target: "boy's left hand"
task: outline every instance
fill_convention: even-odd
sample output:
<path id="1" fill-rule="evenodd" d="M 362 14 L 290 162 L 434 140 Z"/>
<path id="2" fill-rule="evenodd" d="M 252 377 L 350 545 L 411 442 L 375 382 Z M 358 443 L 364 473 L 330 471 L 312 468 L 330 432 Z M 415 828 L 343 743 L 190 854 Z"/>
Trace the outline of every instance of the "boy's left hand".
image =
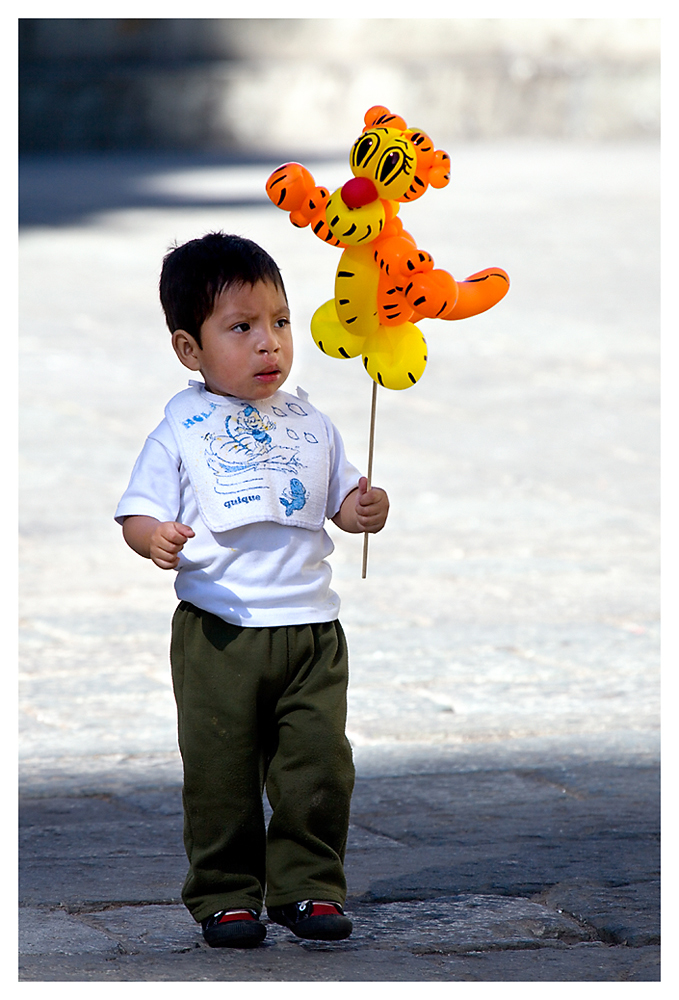
<path id="1" fill-rule="evenodd" d="M 360 478 L 357 492 L 351 496 L 355 499 L 355 511 L 358 530 L 362 532 L 377 533 L 383 528 L 386 522 L 389 509 L 389 501 L 385 491 L 375 487 L 368 489 L 366 476 Z"/>
<path id="2" fill-rule="evenodd" d="M 389 501 L 385 491 L 375 487 L 368 489 L 366 477 L 361 477 L 357 488 L 346 496 L 338 512 L 332 519 L 335 524 L 343 530 L 352 533 L 377 533 L 383 528 L 386 521 L 389 509 Z"/>
<path id="3" fill-rule="evenodd" d="M 358 489 L 351 492 L 342 505 L 340 527 L 347 531 L 367 531 L 374 535 L 384 527 L 389 511 L 389 499 L 386 493 L 378 487 L 374 486 L 368 489 L 368 480 L 362 475 L 358 482 Z"/>

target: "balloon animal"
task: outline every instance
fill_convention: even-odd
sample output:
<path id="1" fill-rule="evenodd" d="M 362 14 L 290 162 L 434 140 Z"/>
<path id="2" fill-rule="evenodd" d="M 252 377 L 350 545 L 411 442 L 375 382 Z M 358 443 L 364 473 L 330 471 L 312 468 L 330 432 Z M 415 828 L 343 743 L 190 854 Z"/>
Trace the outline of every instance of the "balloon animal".
<path id="1" fill-rule="evenodd" d="M 362 355 L 365 368 L 374 381 L 390 389 L 405 389 L 416 383 L 424 372 L 427 359 L 427 344 L 415 323 L 424 318 L 461 319 L 481 313 L 499 302 L 509 289 L 509 277 L 501 268 L 487 268 L 458 282 L 446 271 L 434 268 L 433 256 L 419 247 L 398 218 L 399 204 L 411 202 L 422 196 L 429 186 L 443 189 L 450 181 L 448 154 L 435 148 L 427 133 L 406 126 L 405 120 L 377 105 L 366 112 L 364 130 L 351 147 L 350 164 L 353 177 L 332 194 L 316 184 L 310 172 L 299 163 L 288 163 L 274 170 L 266 184 L 267 195 L 276 206 L 289 212 L 292 225 L 310 228 L 323 242 L 344 249 L 336 273 L 334 298 L 323 304 L 312 316 L 311 330 L 314 341 L 325 354 L 342 359 Z"/>

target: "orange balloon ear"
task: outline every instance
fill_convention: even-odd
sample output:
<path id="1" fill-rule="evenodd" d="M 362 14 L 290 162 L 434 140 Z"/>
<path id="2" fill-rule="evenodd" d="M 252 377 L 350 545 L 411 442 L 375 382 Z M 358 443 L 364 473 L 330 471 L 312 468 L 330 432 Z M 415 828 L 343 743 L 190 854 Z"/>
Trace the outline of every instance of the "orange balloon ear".
<path id="1" fill-rule="evenodd" d="M 449 181 L 449 159 L 448 154 L 441 150 L 435 150 L 431 139 L 427 134 L 417 129 L 409 129 L 404 135 L 415 148 L 417 159 L 417 164 L 413 180 L 409 188 L 399 200 L 401 202 L 411 202 L 421 197 L 426 191 L 430 185 L 436 188 L 445 187 Z"/>
<path id="2" fill-rule="evenodd" d="M 372 106 L 364 116 L 365 127 L 362 131 L 366 131 L 376 126 L 390 128 L 403 131 L 407 128 L 405 120 L 401 117 L 393 114 L 384 106 Z"/>
<path id="3" fill-rule="evenodd" d="M 380 117 L 385 114 L 389 114 L 388 109 L 383 106 L 376 105 L 370 108 L 364 115 L 364 122 L 366 129 L 370 129 Z"/>
<path id="4" fill-rule="evenodd" d="M 448 154 L 441 150 L 436 150 L 432 166 L 429 172 L 428 180 L 430 185 L 435 188 L 443 188 L 449 183 L 450 177 L 450 159 Z"/>
<path id="5" fill-rule="evenodd" d="M 432 141 L 428 135 L 419 129 L 410 129 L 405 133 L 405 138 L 409 140 L 415 148 L 417 156 L 417 172 L 420 176 L 425 177 L 429 170 L 434 160 L 434 146 Z"/>

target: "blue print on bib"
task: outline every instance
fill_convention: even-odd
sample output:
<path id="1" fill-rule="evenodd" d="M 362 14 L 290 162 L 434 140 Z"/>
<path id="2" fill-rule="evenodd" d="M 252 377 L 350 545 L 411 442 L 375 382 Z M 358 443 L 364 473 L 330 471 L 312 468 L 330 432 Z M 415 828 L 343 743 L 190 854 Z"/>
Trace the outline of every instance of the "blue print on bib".
<path id="1" fill-rule="evenodd" d="M 286 516 L 291 516 L 294 512 L 302 509 L 305 505 L 308 498 L 308 494 L 302 482 L 296 478 L 291 478 L 289 487 L 279 499 L 281 504 L 285 507 Z"/>

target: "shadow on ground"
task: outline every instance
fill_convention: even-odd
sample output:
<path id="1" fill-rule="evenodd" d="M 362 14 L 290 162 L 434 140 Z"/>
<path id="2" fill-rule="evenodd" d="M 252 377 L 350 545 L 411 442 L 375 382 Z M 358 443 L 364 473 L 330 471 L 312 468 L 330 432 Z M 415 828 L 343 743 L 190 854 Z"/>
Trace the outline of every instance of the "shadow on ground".
<path id="1" fill-rule="evenodd" d="M 181 797 L 179 788 L 122 789 L 108 795 L 24 797 L 21 812 L 22 980 L 118 980 L 551 981 L 653 981 L 659 978 L 659 859 L 658 770 L 654 767 L 579 762 L 555 767 L 358 778 L 346 866 L 350 889 L 347 907 L 356 927 L 351 940 L 335 945 L 300 942 L 283 929 L 270 924 L 266 944 L 254 952 L 210 951 L 178 898 L 186 864 L 181 843 Z"/>
<path id="2" fill-rule="evenodd" d="M 19 160 L 19 223 L 21 227 L 73 225 L 86 222 L 90 215 L 102 212 L 134 208 L 243 208 L 269 204 L 265 191 L 252 189 L 247 193 L 235 191 L 215 195 L 214 190 L 203 195 L 195 190 L 188 194 L 172 188 L 163 191 L 162 178 L 185 170 L 214 171 L 225 168 L 236 169 L 261 165 L 273 170 L 278 164 L 295 159 L 294 153 L 273 153 L 269 155 L 214 153 L 113 153 L 24 155 Z"/>

